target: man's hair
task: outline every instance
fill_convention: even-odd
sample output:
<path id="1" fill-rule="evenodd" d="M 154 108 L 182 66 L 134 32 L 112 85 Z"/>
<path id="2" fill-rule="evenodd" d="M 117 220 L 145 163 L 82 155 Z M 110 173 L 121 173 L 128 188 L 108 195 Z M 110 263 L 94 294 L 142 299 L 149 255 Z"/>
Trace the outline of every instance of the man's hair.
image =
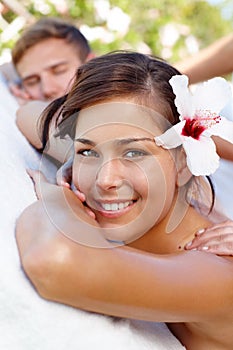
<path id="1" fill-rule="evenodd" d="M 73 25 L 57 18 L 46 17 L 41 19 L 31 26 L 27 28 L 19 39 L 16 43 L 12 51 L 12 60 L 14 65 L 16 66 L 22 58 L 28 49 L 39 43 L 51 38 L 59 39 L 63 39 L 67 43 L 73 46 L 77 53 L 77 55 L 80 59 L 83 64 L 91 51 L 91 50 L 87 40 L 81 32 Z"/>

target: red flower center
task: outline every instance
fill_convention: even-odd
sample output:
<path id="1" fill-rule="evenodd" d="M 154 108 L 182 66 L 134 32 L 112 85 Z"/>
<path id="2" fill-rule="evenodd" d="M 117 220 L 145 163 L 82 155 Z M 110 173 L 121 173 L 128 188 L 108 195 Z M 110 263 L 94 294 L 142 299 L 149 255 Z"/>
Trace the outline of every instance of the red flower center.
<path id="1" fill-rule="evenodd" d="M 186 119 L 185 125 L 184 126 L 182 130 L 182 135 L 185 136 L 189 136 L 197 140 L 199 140 L 199 138 L 203 131 L 206 130 L 206 127 L 200 124 L 200 120 L 199 120 L 195 118 L 193 119 Z"/>
<path id="2" fill-rule="evenodd" d="M 214 125 L 220 122 L 221 119 L 222 118 L 215 113 L 208 110 L 197 110 L 194 118 L 184 118 L 186 121 L 181 134 L 184 136 L 188 136 L 193 138 L 197 140 L 199 140 L 200 136 L 203 132 L 204 131 Z"/>

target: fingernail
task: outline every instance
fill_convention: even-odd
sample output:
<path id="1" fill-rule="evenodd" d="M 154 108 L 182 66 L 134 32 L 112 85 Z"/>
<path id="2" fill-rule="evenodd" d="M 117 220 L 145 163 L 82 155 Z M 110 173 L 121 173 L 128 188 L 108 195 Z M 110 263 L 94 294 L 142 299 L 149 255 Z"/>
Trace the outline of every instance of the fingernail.
<path id="1" fill-rule="evenodd" d="M 205 232 L 205 229 L 203 228 L 201 229 L 200 229 L 196 232 L 197 234 L 201 234 Z"/>
<path id="2" fill-rule="evenodd" d="M 204 246 L 199 249 L 203 250 L 208 250 L 210 248 L 208 246 Z"/>
<path id="3" fill-rule="evenodd" d="M 75 194 L 79 199 L 80 200 L 83 202 L 85 202 L 86 199 L 84 194 L 78 190 L 75 190 L 73 191 Z"/>
<path id="4" fill-rule="evenodd" d="M 198 250 L 196 249 L 198 248 L 194 248 L 190 250 L 195 251 Z"/>
<path id="5" fill-rule="evenodd" d="M 188 242 L 185 246 L 187 248 L 191 246 L 192 245 L 192 241 Z"/>
<path id="6" fill-rule="evenodd" d="M 70 188 L 70 187 L 69 183 L 65 182 L 66 181 L 61 180 L 61 184 L 63 187 Z"/>

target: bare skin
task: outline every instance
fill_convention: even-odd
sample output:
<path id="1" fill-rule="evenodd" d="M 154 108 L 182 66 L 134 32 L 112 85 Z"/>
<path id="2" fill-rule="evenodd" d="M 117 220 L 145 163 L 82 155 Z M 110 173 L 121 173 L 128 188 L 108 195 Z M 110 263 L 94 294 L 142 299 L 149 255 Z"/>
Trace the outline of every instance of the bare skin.
<path id="1" fill-rule="evenodd" d="M 220 255 L 231 256 L 233 255 L 233 244 L 232 240 L 233 230 L 233 226 L 232 221 L 228 220 L 206 229 L 202 229 L 198 232 L 196 232 L 195 237 L 191 242 L 185 246 L 185 249 L 190 250 L 194 249 L 198 250 L 202 250 L 208 252 Z"/>
<path id="2" fill-rule="evenodd" d="M 11 92 L 16 98 L 21 106 L 32 100 L 44 101 L 48 101 L 61 96 L 66 93 L 77 68 L 79 66 L 83 63 L 81 59 L 78 56 L 76 48 L 62 39 L 54 38 L 48 38 L 36 44 L 26 51 L 14 69 L 12 62 L 0 66 L 0 69 L 7 81 Z M 90 54 L 87 59 L 91 58 L 94 54 Z"/>
<path id="3" fill-rule="evenodd" d="M 29 101 L 28 103 L 22 106 L 17 110 L 16 115 L 16 123 L 19 129 L 24 135 L 27 139 L 36 149 L 41 149 L 42 145 L 41 139 L 39 131 L 39 123 L 41 114 L 43 110 L 47 107 L 48 103 L 49 102 L 41 101 Z"/>
<path id="4" fill-rule="evenodd" d="M 28 95 L 31 100 L 51 100 L 61 96 L 68 91 L 69 86 L 78 66 L 80 66 L 82 63 L 78 56 L 75 48 L 64 40 L 55 38 L 49 38 L 38 43 L 27 50 L 16 66 L 17 71 L 22 81 L 22 85 L 24 90 Z"/>
<path id="5" fill-rule="evenodd" d="M 29 101 L 28 103 L 22 106 L 17 110 L 16 115 L 16 123 L 19 129 L 26 138 L 34 148 L 38 150 L 42 148 L 41 135 L 39 125 L 40 125 L 41 115 L 44 109 L 48 106 L 49 102 L 43 101 Z M 54 123 L 52 123 L 50 129 L 50 140 L 44 152 L 46 154 L 47 154 L 57 161 L 63 164 L 63 163 L 67 161 L 71 154 L 72 145 L 72 141 L 67 138 L 66 140 L 62 140 L 58 137 L 55 137 L 54 134 L 56 129 Z M 54 114 L 54 121 L 56 117 Z"/>
<path id="6" fill-rule="evenodd" d="M 227 141 L 222 139 L 219 137 L 213 137 L 214 140 L 217 148 L 217 152 L 220 157 L 227 160 L 232 161 L 233 161 L 233 149 L 232 144 Z"/>
<path id="7" fill-rule="evenodd" d="M 233 35 L 231 34 L 218 40 L 206 48 L 205 48 L 195 55 L 173 65 L 184 74 L 188 75 L 191 85 L 214 77 L 229 74 L 233 71 L 233 65 L 232 61 L 233 53 Z"/>

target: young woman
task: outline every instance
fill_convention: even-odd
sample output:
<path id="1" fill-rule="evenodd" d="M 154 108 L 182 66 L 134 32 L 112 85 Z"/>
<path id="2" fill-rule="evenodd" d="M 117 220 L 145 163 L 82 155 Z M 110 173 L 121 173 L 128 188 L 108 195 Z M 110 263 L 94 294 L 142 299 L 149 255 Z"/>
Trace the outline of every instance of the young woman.
<path id="1" fill-rule="evenodd" d="M 231 349 L 233 341 L 232 329 L 233 317 L 233 263 L 229 257 L 221 257 L 201 251 L 185 250 L 185 246 L 191 242 L 199 229 L 211 227 L 212 223 L 201 211 L 203 198 L 200 188 L 208 186 L 201 175 L 210 174 L 217 166 L 218 160 L 209 133 L 220 134 L 229 140 L 223 118 L 215 114 L 229 92 L 221 80 L 210 84 L 219 98 L 209 99 L 208 93 L 200 92 L 205 101 L 197 102 L 196 110 L 188 91 L 186 78 L 169 65 L 154 58 L 136 53 L 113 53 L 93 60 L 79 68 L 74 84 L 69 94 L 52 105 L 45 121 L 45 141 L 50 119 L 56 109 L 63 103 L 60 136 L 65 137 L 67 133 L 74 139 L 74 151 L 72 177 L 74 187 L 78 190 L 80 201 L 70 189 L 49 184 L 39 172 L 29 171 L 35 183 L 39 200 L 24 211 L 17 223 L 17 240 L 23 268 L 42 297 L 83 309 L 115 316 L 141 319 L 151 321 L 166 322 L 173 333 L 188 350 L 216 349 Z M 209 240 L 208 232 L 203 244 Z"/>

